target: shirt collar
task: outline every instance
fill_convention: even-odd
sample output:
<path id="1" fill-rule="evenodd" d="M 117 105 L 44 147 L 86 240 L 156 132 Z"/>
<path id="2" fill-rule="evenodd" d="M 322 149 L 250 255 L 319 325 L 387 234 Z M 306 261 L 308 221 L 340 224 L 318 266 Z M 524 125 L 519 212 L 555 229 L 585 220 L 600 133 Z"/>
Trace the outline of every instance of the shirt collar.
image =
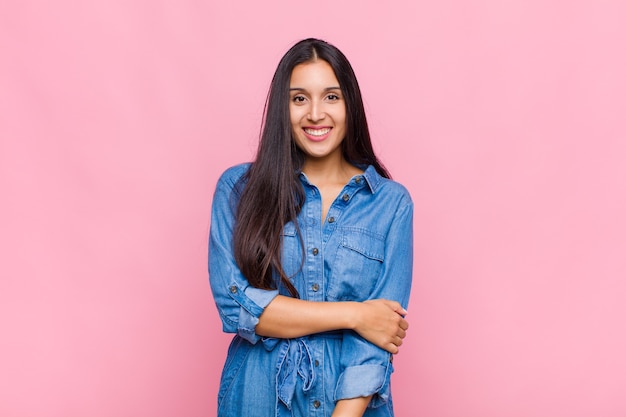
<path id="1" fill-rule="evenodd" d="M 382 181 L 383 177 L 378 173 L 373 165 L 369 165 L 365 170 L 362 176 L 366 181 L 373 195 L 379 187 Z"/>
<path id="2" fill-rule="evenodd" d="M 383 179 L 383 177 L 378 173 L 373 165 L 366 166 L 368 167 L 362 166 L 358 167 L 365 170 L 363 174 L 354 176 L 349 183 L 359 182 L 356 180 L 359 178 L 364 178 L 373 195 L 379 187 Z M 310 185 L 310 182 L 304 172 L 300 171 L 299 173 L 300 177 L 305 183 Z"/>

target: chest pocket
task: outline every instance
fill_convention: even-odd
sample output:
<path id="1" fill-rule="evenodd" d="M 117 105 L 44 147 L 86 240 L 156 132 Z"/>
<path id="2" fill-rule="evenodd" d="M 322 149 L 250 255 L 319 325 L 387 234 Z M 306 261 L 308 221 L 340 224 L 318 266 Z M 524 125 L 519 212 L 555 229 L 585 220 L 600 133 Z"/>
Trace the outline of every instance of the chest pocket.
<path id="1" fill-rule="evenodd" d="M 327 298 L 331 301 L 343 301 L 347 300 L 360 301 L 368 299 L 373 290 L 380 275 L 384 258 L 384 237 L 363 229 L 353 229 L 347 228 L 338 230 L 341 234 L 337 251 L 330 269 L 330 273 L 327 291 Z"/>
<path id="2" fill-rule="evenodd" d="M 282 256 L 282 265 L 285 272 L 291 279 L 293 283 L 293 277 L 300 271 L 302 264 L 302 254 L 300 245 L 300 241 L 295 226 L 291 221 L 284 226 L 282 234 L 283 245 Z"/>

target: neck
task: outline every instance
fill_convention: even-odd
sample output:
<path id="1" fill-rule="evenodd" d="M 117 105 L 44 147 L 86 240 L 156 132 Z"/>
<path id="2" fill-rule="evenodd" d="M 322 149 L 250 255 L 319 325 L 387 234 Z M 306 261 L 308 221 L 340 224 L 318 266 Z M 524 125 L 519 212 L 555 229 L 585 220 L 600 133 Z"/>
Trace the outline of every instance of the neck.
<path id="1" fill-rule="evenodd" d="M 315 158 L 307 158 L 304 163 L 302 171 L 304 172 L 311 183 L 319 186 L 329 183 L 340 183 L 345 184 L 355 175 L 363 172 L 360 169 L 352 165 L 344 158 L 342 154 L 338 154 L 336 157 L 319 159 Z"/>

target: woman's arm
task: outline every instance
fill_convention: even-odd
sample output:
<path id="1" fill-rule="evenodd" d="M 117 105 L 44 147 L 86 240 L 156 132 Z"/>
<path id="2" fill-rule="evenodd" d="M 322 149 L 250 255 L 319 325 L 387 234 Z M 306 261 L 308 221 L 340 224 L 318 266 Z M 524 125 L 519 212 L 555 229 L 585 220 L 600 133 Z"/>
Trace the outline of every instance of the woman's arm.
<path id="1" fill-rule="evenodd" d="M 339 400 L 332 414 L 332 417 L 362 417 L 373 395 L 369 395 L 371 396 Z"/>
<path id="2" fill-rule="evenodd" d="M 327 331 L 342 329 L 352 329 L 368 341 L 394 354 L 403 339 L 408 324 L 400 315 L 406 313 L 398 303 L 384 300 L 374 300 L 363 303 L 353 302 L 314 302 L 301 300 L 278 295 L 278 290 L 264 290 L 251 287 L 237 266 L 232 253 L 233 244 L 232 240 L 235 217 L 234 207 L 231 197 L 234 186 L 247 167 L 243 165 L 229 169 L 224 173 L 218 182 L 214 195 L 209 245 L 209 268 L 211 288 L 225 332 L 236 333 L 252 343 L 256 343 L 261 336 L 283 338 L 292 338 Z"/>
<path id="3" fill-rule="evenodd" d="M 378 345 L 371 343 L 364 337 L 353 332 L 345 332 L 342 344 L 342 350 L 339 361 L 342 372 L 339 377 L 335 391 L 335 399 L 339 401 L 371 396 L 369 407 L 379 407 L 389 400 L 390 392 L 390 376 L 393 371 L 389 349 L 380 349 Z M 403 306 L 407 306 L 411 287 L 412 269 L 413 239 L 412 230 L 413 206 L 409 194 L 403 193 L 386 236 L 384 258 L 381 273 L 375 285 L 368 298 L 373 302 L 378 299 L 395 300 Z M 365 305 L 370 301 L 366 301 L 362 303 Z"/>
<path id="4" fill-rule="evenodd" d="M 326 331 L 345 329 L 353 330 L 370 342 L 391 353 L 397 353 L 408 328 L 408 323 L 402 316 L 407 313 L 398 302 L 380 299 L 363 302 L 320 302 L 306 301 L 289 297 L 278 295 L 268 304 L 259 319 L 256 329 L 256 333 L 261 336 L 284 338 L 293 338 Z"/>

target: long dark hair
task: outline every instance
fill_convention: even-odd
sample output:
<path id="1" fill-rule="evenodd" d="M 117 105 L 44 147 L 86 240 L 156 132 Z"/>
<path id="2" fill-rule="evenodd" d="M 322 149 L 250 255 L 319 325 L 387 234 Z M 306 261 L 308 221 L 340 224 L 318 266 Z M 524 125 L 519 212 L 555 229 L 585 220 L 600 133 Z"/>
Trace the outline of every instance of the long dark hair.
<path id="1" fill-rule="evenodd" d="M 296 43 L 282 58 L 272 80 L 265 106 L 260 142 L 255 160 L 242 180 L 234 233 L 234 257 L 241 271 L 252 286 L 264 289 L 276 289 L 282 284 L 292 296 L 297 297 L 298 293 L 281 266 L 282 232 L 284 225 L 291 221 L 297 226 L 296 218 L 304 202 L 304 193 L 297 173 L 304 162 L 304 154 L 297 147 L 292 137 L 289 109 L 289 91 L 291 74 L 296 65 L 323 59 L 330 64 L 339 83 L 346 104 L 346 135 L 341 145 L 344 158 L 352 164 L 359 166 L 373 165 L 380 175 L 390 179 L 389 174 L 374 154 L 359 86 L 351 65 L 342 52 L 325 41 L 309 38 Z"/>

